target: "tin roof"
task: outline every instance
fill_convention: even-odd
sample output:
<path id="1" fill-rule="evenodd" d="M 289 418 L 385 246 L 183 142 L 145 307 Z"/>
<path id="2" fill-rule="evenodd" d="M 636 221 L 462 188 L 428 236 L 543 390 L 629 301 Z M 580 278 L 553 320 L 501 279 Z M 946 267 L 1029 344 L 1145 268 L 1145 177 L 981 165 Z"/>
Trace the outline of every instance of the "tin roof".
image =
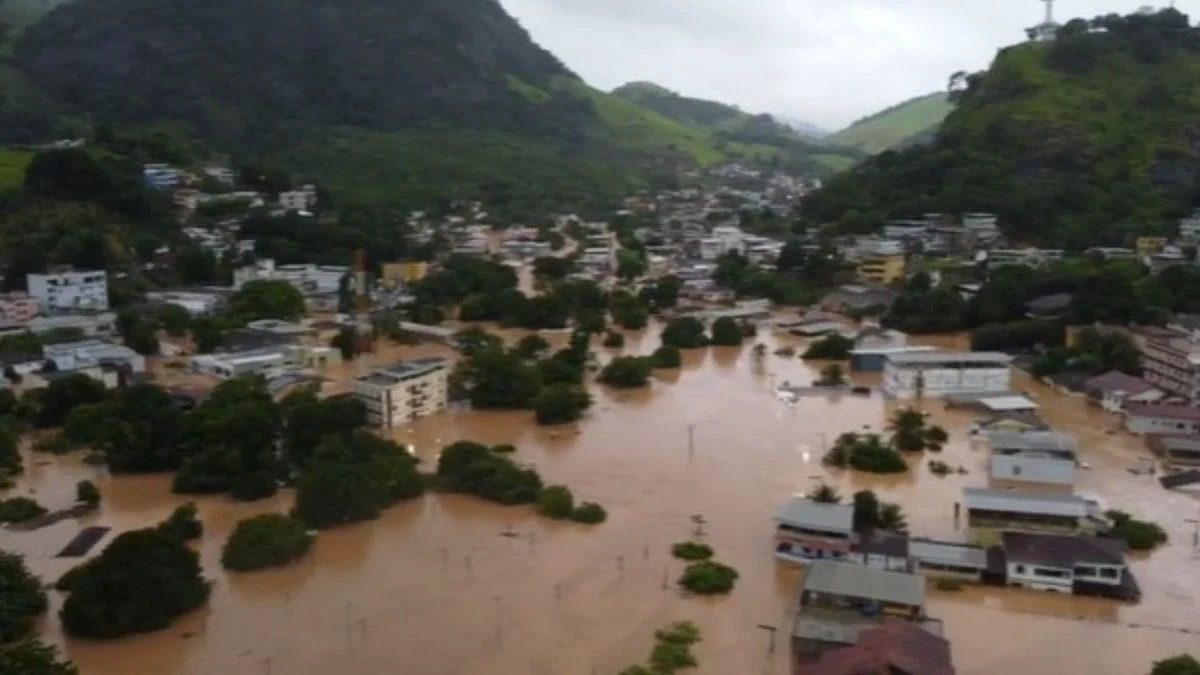
<path id="1" fill-rule="evenodd" d="M 810 563 L 803 583 L 803 590 L 918 607 L 923 606 L 925 594 L 925 578 L 916 575 L 875 569 L 853 563 L 819 560 Z"/>
<path id="2" fill-rule="evenodd" d="M 964 507 L 969 510 L 977 509 L 990 511 L 1082 518 L 1089 516 L 1089 502 L 1084 498 L 1072 495 L 1033 495 L 978 488 L 964 488 Z"/>
<path id="3" fill-rule="evenodd" d="M 784 507 L 775 519 L 779 523 L 814 529 L 851 533 L 853 529 L 853 507 L 849 505 L 820 503 L 802 498 L 795 498 Z"/>

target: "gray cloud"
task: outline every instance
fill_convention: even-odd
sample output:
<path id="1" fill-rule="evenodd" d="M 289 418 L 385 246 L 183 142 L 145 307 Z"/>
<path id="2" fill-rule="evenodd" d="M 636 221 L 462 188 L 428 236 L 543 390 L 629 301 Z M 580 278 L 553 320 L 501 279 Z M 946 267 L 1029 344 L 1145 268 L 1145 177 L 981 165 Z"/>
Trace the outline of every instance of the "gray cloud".
<path id="1" fill-rule="evenodd" d="M 734 103 L 749 111 L 792 115 L 833 129 L 905 99 L 944 88 L 951 72 L 986 68 L 998 48 L 1023 40 L 1025 28 L 1039 22 L 1044 7 L 1034 0 L 500 0 L 541 45 L 550 50 L 593 85 L 607 90 L 631 80 L 649 80 L 685 94 Z M 1059 0 L 1056 11 L 1059 19 L 1136 11 L 1138 0 Z M 1175 3 L 1181 11 L 1200 16 L 1200 0 L 1181 0 Z"/>

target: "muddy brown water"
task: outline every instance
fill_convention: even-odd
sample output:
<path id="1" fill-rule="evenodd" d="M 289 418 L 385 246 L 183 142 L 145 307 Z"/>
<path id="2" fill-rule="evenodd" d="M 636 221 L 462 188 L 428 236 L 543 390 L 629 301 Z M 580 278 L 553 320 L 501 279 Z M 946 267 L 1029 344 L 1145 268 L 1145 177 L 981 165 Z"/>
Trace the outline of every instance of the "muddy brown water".
<path id="1" fill-rule="evenodd" d="M 290 507 L 291 494 L 248 505 L 217 497 L 197 499 L 207 532 L 197 548 L 214 589 L 210 604 L 157 633 L 105 642 L 66 639 L 57 622 L 58 593 L 41 630 L 89 675 L 402 673 L 425 674 L 611 674 L 646 658 L 655 629 L 671 621 L 691 619 L 703 630 L 697 673 L 787 673 L 787 646 L 770 657 L 761 623 L 787 629 L 802 572 L 774 562 L 771 517 L 791 497 L 826 479 L 846 496 L 865 487 L 903 505 L 914 534 L 958 539 L 952 510 L 963 486 L 986 484 L 983 452 L 971 450 L 966 431 L 975 415 L 925 406 L 953 435 L 941 459 L 971 472 L 938 479 L 921 464 L 904 476 L 881 478 L 824 469 L 820 449 L 845 430 L 879 430 L 895 405 L 877 397 L 802 397 L 792 409 L 775 401 L 771 388 L 782 381 L 806 385 L 820 369 L 770 354 L 785 338 L 764 335 L 768 356 L 758 360 L 749 346 L 688 352 L 682 370 L 660 376 L 649 389 L 629 393 L 593 387 L 597 402 L 586 420 L 566 428 L 538 428 L 527 413 L 450 411 L 395 432 L 432 468 L 439 447 L 458 438 L 517 445 L 516 461 L 536 466 L 548 482 L 569 484 L 579 499 L 598 501 L 608 509 L 609 521 L 597 527 L 549 522 L 525 507 L 507 508 L 460 496 L 432 495 L 394 507 L 376 521 L 321 533 L 309 557 L 285 569 L 229 576 L 219 566 L 220 547 L 240 517 Z M 1051 423 L 1080 435 L 1082 458 L 1094 467 L 1083 473 L 1079 491 L 1163 523 L 1173 539 L 1167 547 L 1132 562 L 1145 594 L 1138 605 L 977 587 L 953 594 L 930 589 L 928 612 L 943 620 L 960 674 L 1145 673 L 1154 660 L 1186 651 L 1200 654 L 1200 559 L 1191 544 L 1200 501 L 1160 489 L 1154 479 L 1127 472 L 1145 453 L 1137 440 L 1117 432 L 1111 415 L 1021 379 Z M 82 525 L 101 524 L 124 530 L 154 524 L 184 500 L 170 493 L 168 477 L 113 477 L 72 457 L 50 458 L 38 455 L 12 494 L 32 494 L 52 508 L 70 503 L 77 480 L 95 479 L 105 498 L 99 513 L 31 533 L 0 532 L 3 548 L 23 552 L 43 579 L 52 580 L 76 562 L 52 558 Z M 695 514 L 704 517 L 704 538 L 742 575 L 732 595 L 714 599 L 683 597 L 673 585 L 683 565 L 669 557 L 670 544 L 693 536 Z M 625 353 L 650 353 L 658 344 L 654 331 L 631 335 Z M 445 351 L 425 347 L 391 347 L 367 362 Z M 362 363 L 344 367 L 344 376 L 367 367 Z M 596 348 L 603 361 L 615 351 Z M 695 425 L 690 453 L 687 426 Z"/>

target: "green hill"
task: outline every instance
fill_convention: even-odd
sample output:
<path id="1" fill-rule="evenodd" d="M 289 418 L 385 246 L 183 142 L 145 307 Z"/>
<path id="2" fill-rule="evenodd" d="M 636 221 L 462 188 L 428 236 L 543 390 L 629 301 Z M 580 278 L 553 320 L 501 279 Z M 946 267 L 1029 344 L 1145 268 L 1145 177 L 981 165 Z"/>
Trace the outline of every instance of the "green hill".
<path id="1" fill-rule="evenodd" d="M 870 230 L 890 217 L 910 217 L 927 212 L 991 211 L 1000 215 L 1002 228 L 1019 240 L 1077 248 L 1102 244 L 1119 245 L 1133 234 L 1173 230 L 1172 220 L 1198 205 L 1200 179 L 1200 29 L 1192 28 L 1186 17 L 1173 9 L 1151 15 L 1111 16 L 1067 23 L 1054 43 L 1025 43 L 1000 51 L 988 71 L 964 77 L 956 89 L 957 105 L 929 144 L 881 155 L 830 181 L 804 201 L 805 217 L 813 223 L 836 221 L 845 230 Z"/>
<path id="2" fill-rule="evenodd" d="M 553 203 L 578 208 L 609 202 L 616 195 L 676 176 L 680 169 L 748 158 L 778 163 L 792 157 L 828 174 L 838 158 L 815 160 L 760 135 L 714 132 L 591 88 L 533 40 L 494 0 L 312 0 L 212 0 L 206 3 L 169 0 L 0 0 L 11 27 L 2 43 L 12 56 L 0 61 L 0 142 L 25 143 L 89 131 L 94 123 L 130 131 L 168 127 L 242 160 L 279 164 L 355 200 L 414 205 L 436 198 L 487 197 L 501 201 L 497 209 L 530 210 Z"/>
<path id="3" fill-rule="evenodd" d="M 928 135 L 936 129 L 953 108 L 946 93 L 939 92 L 914 98 L 857 121 L 848 127 L 825 138 L 828 143 L 856 148 L 868 153 L 874 154 L 902 146 L 918 138 Z"/>
<path id="4" fill-rule="evenodd" d="M 852 165 L 865 155 L 853 149 L 837 147 L 841 144 L 815 141 L 768 114 L 751 114 L 724 103 L 684 96 L 651 82 L 631 82 L 613 90 L 612 95 L 658 113 L 690 128 L 704 130 L 726 141 L 773 147 L 784 152 L 796 168 L 823 173 L 842 170 Z"/>

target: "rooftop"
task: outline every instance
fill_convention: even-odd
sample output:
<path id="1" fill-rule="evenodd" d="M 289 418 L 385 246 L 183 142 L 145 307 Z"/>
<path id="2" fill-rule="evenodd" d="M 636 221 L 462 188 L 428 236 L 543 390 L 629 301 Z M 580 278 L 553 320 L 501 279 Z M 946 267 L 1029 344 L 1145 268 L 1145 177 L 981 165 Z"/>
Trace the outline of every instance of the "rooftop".
<path id="1" fill-rule="evenodd" d="M 1069 434 L 1065 434 L 1046 431 L 1030 431 L 1028 432 L 988 432 L 986 436 L 993 451 L 1002 454 L 1035 453 L 1056 453 L 1065 458 L 1074 459 L 1074 453 L 1078 446 L 1076 436 Z"/>
<path id="2" fill-rule="evenodd" d="M 776 518 L 777 522 L 801 527 L 849 533 L 853 530 L 853 509 L 852 505 L 819 503 L 803 498 L 795 498 L 785 506 Z"/>
<path id="3" fill-rule="evenodd" d="M 937 675 L 954 675 L 950 646 L 947 640 L 911 623 L 890 619 L 881 625 L 860 632 L 854 645 L 824 653 L 817 661 L 797 664 L 793 675 L 861 675 L 875 673 Z"/>
<path id="4" fill-rule="evenodd" d="M 428 358 L 399 362 L 376 370 L 368 375 L 357 378 L 358 381 L 379 386 L 389 386 L 446 368 L 447 363 L 445 359 L 437 358 Z"/>
<path id="5" fill-rule="evenodd" d="M 824 560 L 810 562 L 803 584 L 804 591 L 871 600 L 915 607 L 923 607 L 925 595 L 925 579 L 917 575 L 873 569 L 862 565 Z"/>
<path id="6" fill-rule="evenodd" d="M 1007 366 L 1012 360 L 1011 356 L 997 352 L 932 352 L 930 353 L 905 353 L 890 355 L 887 361 L 899 365 L 966 364 L 1001 364 Z"/>
<path id="7" fill-rule="evenodd" d="M 1085 388 L 1087 392 L 1098 392 L 1102 394 L 1117 392 L 1122 392 L 1130 396 L 1136 396 L 1156 389 L 1156 387 L 1143 379 L 1129 375 L 1119 371 L 1112 371 L 1092 378 L 1086 381 Z"/>
<path id="8" fill-rule="evenodd" d="M 1124 410 L 1128 416 L 1143 417 L 1155 417 L 1178 420 L 1200 422 L 1200 408 L 1184 405 L 1156 404 L 1134 404 L 1126 404 Z"/>
<path id="9" fill-rule="evenodd" d="M 914 539 L 909 542 L 909 554 L 914 560 L 946 565 L 972 567 L 983 569 L 987 568 L 987 554 L 985 549 L 979 547 L 950 542 L 944 542 L 922 539 Z"/>
<path id="10" fill-rule="evenodd" d="M 1088 499 L 1072 495 L 1033 495 L 1011 492 L 968 487 L 963 489 L 964 505 L 967 510 L 978 509 L 990 511 L 1083 518 L 1088 516 L 1090 512 Z"/>
<path id="11" fill-rule="evenodd" d="M 1002 540 L 1003 548 L 1009 561 L 1037 564 L 1063 568 L 1072 568 L 1078 564 L 1088 564 L 1125 565 L 1125 543 L 1117 539 L 1086 536 L 1075 536 L 1013 532 L 1004 532 Z"/>

